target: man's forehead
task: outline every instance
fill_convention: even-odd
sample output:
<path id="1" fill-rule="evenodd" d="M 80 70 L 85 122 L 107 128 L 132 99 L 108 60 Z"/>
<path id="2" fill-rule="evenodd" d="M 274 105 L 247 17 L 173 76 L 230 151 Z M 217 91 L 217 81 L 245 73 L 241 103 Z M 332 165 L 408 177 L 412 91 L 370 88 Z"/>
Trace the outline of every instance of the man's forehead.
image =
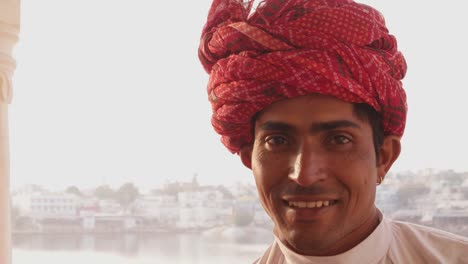
<path id="1" fill-rule="evenodd" d="M 276 102 L 267 107 L 258 114 L 256 118 L 256 124 L 260 125 L 267 122 L 295 123 L 310 122 L 327 122 L 337 120 L 355 120 L 358 118 L 355 114 L 354 108 L 352 103 L 345 102 L 330 96 L 318 95 L 313 95 L 303 96 L 284 100 Z"/>

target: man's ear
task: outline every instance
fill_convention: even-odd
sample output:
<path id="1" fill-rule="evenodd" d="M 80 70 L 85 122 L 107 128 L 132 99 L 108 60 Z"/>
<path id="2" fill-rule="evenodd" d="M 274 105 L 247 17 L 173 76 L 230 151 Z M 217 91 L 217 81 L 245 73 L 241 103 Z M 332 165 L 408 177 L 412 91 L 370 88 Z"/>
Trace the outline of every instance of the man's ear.
<path id="1" fill-rule="evenodd" d="M 239 153 L 241 160 L 245 167 L 252 169 L 252 152 L 253 148 L 252 144 L 248 144 L 250 145 L 243 146 L 240 151 Z"/>
<path id="2" fill-rule="evenodd" d="M 392 165 L 399 156 L 401 149 L 400 137 L 392 135 L 384 137 L 383 143 L 379 150 L 379 159 L 377 163 L 378 173 L 379 178 L 383 179 L 387 173 L 390 169 Z"/>

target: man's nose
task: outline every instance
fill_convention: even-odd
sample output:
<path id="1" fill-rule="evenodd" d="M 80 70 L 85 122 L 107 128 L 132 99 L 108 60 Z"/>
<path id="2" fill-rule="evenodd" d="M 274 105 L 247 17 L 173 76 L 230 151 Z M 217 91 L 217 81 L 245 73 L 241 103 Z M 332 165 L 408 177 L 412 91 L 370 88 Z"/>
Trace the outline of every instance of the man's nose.
<path id="1" fill-rule="evenodd" d="M 314 147 L 310 145 L 305 145 L 300 148 L 295 157 L 292 161 L 291 167 L 289 175 L 290 179 L 294 181 L 299 185 L 304 186 L 310 186 L 314 184 L 327 178 L 326 159 L 325 153 L 322 153 L 320 150 L 314 149 Z"/>

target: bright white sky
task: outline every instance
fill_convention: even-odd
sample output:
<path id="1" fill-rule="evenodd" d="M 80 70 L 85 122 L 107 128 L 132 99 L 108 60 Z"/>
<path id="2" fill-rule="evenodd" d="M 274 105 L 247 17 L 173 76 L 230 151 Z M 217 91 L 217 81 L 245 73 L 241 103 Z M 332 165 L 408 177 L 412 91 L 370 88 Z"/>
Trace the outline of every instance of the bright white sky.
<path id="1" fill-rule="evenodd" d="M 11 154 L 11 179 L 13 187 L 28 183 L 35 183 L 52 188 L 63 188 L 70 185 L 90 187 L 105 183 L 116 187 L 130 180 L 143 189 L 153 188 L 168 180 L 189 179 L 197 172 L 200 183 L 209 184 L 228 184 L 238 181 L 253 182 L 250 172 L 242 166 L 237 156 L 230 154 L 222 145 L 210 124 L 210 109 L 205 90 L 208 77 L 199 63 L 197 53 L 199 38 L 211 1 L 90 0 L 70 1 L 44 0 L 22 0 L 22 20 L 20 40 L 14 53 L 18 64 L 14 80 L 15 95 L 10 112 Z M 403 153 L 393 168 L 393 172 L 431 168 L 468 171 L 468 161 L 464 151 L 468 146 L 464 139 L 468 133 L 468 126 L 463 114 L 468 112 L 466 99 L 468 50 L 466 46 L 466 27 L 468 20 L 462 1 L 412 1 L 400 0 L 386 1 L 368 0 L 363 2 L 375 7 L 385 15 L 390 31 L 398 37 L 400 49 L 405 55 L 409 68 L 404 84 L 408 95 L 409 111 L 407 128 L 403 141 Z"/>

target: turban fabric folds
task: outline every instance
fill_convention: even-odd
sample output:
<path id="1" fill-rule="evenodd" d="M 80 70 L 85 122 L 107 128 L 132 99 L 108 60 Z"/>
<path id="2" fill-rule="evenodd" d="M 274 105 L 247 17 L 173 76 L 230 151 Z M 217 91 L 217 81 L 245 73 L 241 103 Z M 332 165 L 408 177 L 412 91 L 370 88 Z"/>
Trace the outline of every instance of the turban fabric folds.
<path id="1" fill-rule="evenodd" d="M 354 103 L 366 103 L 382 114 L 384 134 L 402 136 L 405 127 L 407 107 L 405 94 L 401 82 L 406 72 L 406 63 L 402 54 L 398 51 L 395 37 L 389 33 L 382 15 L 371 7 L 348 0 L 267 0 L 262 2 L 251 15 L 253 1 L 244 2 L 240 0 L 214 0 L 203 31 L 199 48 L 199 58 L 204 68 L 210 75 L 207 91 L 213 109 L 212 124 L 216 132 L 221 135 L 223 144 L 233 153 L 237 153 L 242 146 L 252 141 L 252 117 L 267 106 L 277 101 L 313 93 L 333 96 L 344 101 Z"/>

